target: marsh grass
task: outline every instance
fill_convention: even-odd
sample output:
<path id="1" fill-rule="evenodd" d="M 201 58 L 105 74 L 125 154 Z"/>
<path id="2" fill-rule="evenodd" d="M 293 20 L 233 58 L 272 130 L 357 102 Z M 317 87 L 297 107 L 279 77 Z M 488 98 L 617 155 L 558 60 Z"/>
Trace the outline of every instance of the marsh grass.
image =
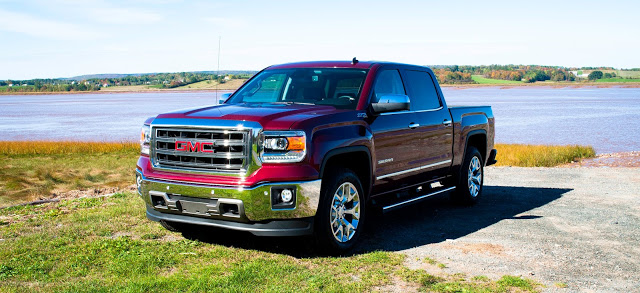
<path id="1" fill-rule="evenodd" d="M 496 144 L 495 148 L 498 150 L 497 161 L 497 166 L 541 167 L 552 167 L 568 163 L 582 159 L 595 157 L 595 151 L 592 147 L 588 146 L 570 145 L 566 146 L 548 145 L 532 145 L 510 144 Z"/>
<path id="2" fill-rule="evenodd" d="M 104 188 L 108 187 L 123 188 L 134 183 L 133 172 L 139 152 L 139 147 L 137 143 L 67 142 L 0 142 L 0 207 L 51 197 L 55 193 L 94 188 Z"/>
<path id="3" fill-rule="evenodd" d="M 89 142 L 67 141 L 0 141 L 0 155 L 43 155 L 66 154 L 95 154 L 114 153 L 118 152 L 123 153 L 138 153 L 140 147 L 137 142 Z"/>
<path id="4" fill-rule="evenodd" d="M 185 238 L 180 234 L 167 231 L 158 224 L 145 218 L 143 201 L 135 194 L 126 192 L 109 197 L 75 199 L 35 206 L 22 206 L 0 210 L 0 292 L 61 292 L 205 292 L 314 292 L 318 291 L 341 292 L 369 292 L 385 286 L 403 286 L 396 281 L 402 279 L 413 284 L 422 291 L 451 292 L 455 289 L 463 289 L 467 292 L 514 292 L 518 290 L 533 291 L 533 281 L 509 276 L 497 281 L 445 274 L 431 275 L 422 270 L 409 269 L 403 265 L 405 256 L 399 253 L 376 251 L 341 257 L 327 257 L 311 253 L 306 257 L 289 256 L 286 250 L 272 252 L 258 248 L 245 248 L 241 245 L 210 243 Z"/>

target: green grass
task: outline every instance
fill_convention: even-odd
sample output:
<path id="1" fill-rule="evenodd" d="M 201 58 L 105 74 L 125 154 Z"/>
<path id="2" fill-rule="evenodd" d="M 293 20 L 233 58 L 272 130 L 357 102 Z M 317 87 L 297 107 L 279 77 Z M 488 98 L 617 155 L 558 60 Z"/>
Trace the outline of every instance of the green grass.
<path id="1" fill-rule="evenodd" d="M 570 145 L 566 146 L 542 145 L 499 144 L 495 144 L 498 153 L 496 166 L 542 167 L 552 167 L 580 160 L 581 159 L 595 157 L 595 151 L 593 147 L 587 146 Z"/>
<path id="2" fill-rule="evenodd" d="M 533 292 L 537 287 L 533 281 L 506 276 L 496 282 L 486 279 L 469 279 L 460 275 L 431 275 L 422 270 L 410 270 L 403 265 L 404 254 L 378 251 L 343 257 L 324 257 L 320 256 L 296 257 L 285 254 L 289 250 L 270 252 L 252 248 L 244 248 L 238 239 L 237 247 L 183 238 L 181 234 L 165 231 L 159 224 L 145 219 L 144 204 L 134 193 L 122 193 L 109 197 L 76 199 L 36 206 L 24 206 L 0 210 L 0 292 L 50 291 L 79 292 L 165 292 L 203 291 L 224 292 L 309 292 L 314 291 L 369 292 L 382 286 L 394 286 L 400 279 L 416 284 L 422 291 L 453 292 L 452 288 L 463 288 L 469 292 L 513 292 L 516 288 Z"/>
<path id="3" fill-rule="evenodd" d="M 506 80 L 492 79 L 486 78 L 481 75 L 472 75 L 472 80 L 479 84 L 490 84 L 503 85 L 516 84 L 525 84 L 521 81 L 514 81 Z"/>
<path id="4" fill-rule="evenodd" d="M 569 286 L 565 283 L 561 282 L 558 282 L 554 283 L 554 286 L 558 288 L 566 288 Z"/>
<path id="5" fill-rule="evenodd" d="M 432 265 L 436 265 L 437 263 L 437 261 L 429 257 L 425 257 L 424 261 L 423 259 L 424 263 L 427 263 Z"/>
<path id="6" fill-rule="evenodd" d="M 619 78 L 605 78 L 596 80 L 596 82 L 607 82 L 626 83 L 636 83 L 640 82 L 640 78 L 632 78 L 634 79 L 628 78 L 621 78 L 617 77 Z"/>
<path id="7" fill-rule="evenodd" d="M 640 71 L 629 71 L 617 70 L 616 73 L 617 76 L 625 78 L 636 78 L 636 79 L 640 78 Z"/>

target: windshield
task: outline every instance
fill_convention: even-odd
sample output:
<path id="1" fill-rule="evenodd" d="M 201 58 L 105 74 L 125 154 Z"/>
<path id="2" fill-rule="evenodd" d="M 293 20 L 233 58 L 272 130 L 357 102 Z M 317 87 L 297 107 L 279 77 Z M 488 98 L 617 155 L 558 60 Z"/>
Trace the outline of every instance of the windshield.
<path id="1" fill-rule="evenodd" d="M 231 97 L 227 104 L 250 103 L 282 103 L 301 104 L 328 105 L 343 109 L 355 109 L 358 102 L 360 90 L 368 70 L 356 69 L 324 68 L 295 68 L 293 69 L 284 69 L 266 70 L 260 73 Z"/>

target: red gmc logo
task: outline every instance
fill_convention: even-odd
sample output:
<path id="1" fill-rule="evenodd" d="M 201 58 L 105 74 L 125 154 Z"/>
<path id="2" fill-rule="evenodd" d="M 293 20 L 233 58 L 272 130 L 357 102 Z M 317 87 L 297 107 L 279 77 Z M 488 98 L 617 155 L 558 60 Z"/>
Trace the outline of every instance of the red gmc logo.
<path id="1" fill-rule="evenodd" d="M 193 143 L 190 141 L 176 141 L 175 146 L 175 150 L 177 151 L 190 152 L 194 152 L 213 153 L 214 151 L 210 149 L 205 149 L 204 146 L 206 145 L 213 146 L 213 142 L 197 142 Z"/>

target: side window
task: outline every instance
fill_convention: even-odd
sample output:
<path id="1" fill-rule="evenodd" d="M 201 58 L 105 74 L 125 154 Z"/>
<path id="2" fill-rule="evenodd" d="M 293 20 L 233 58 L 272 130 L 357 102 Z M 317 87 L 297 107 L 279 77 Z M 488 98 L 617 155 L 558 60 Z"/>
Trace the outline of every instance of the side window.
<path id="1" fill-rule="evenodd" d="M 405 90 L 398 70 L 384 70 L 378 74 L 375 84 L 374 89 L 374 93 L 373 102 L 378 102 L 380 97 L 386 94 L 397 94 L 406 95 Z"/>
<path id="2" fill-rule="evenodd" d="M 428 72 L 407 70 L 406 72 L 406 76 L 410 86 L 411 110 L 414 111 L 434 109 L 441 107 L 441 103 L 437 93 L 435 85 L 431 76 Z"/>

